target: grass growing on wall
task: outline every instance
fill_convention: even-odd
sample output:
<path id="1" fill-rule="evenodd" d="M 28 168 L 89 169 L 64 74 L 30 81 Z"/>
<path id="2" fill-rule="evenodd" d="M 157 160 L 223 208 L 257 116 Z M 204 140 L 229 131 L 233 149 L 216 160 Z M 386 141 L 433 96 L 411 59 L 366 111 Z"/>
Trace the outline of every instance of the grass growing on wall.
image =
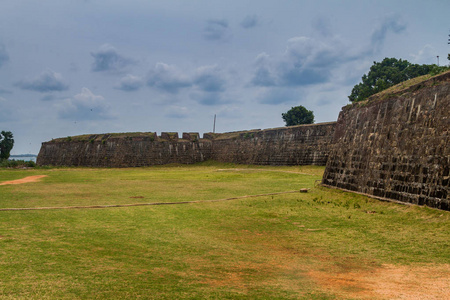
<path id="1" fill-rule="evenodd" d="M 208 202 L 177 205 L 95 209 L 0 211 L 0 298 L 11 299 L 95 298 L 100 299 L 235 299 L 342 299 L 339 295 L 318 285 L 310 275 L 313 270 L 340 270 L 344 272 L 375 269 L 384 264 L 405 265 L 450 264 L 449 246 L 450 222 L 449 213 L 426 208 L 381 202 L 359 195 L 313 186 L 320 177 L 324 167 L 277 167 L 239 166 L 228 164 L 206 163 L 192 166 L 172 166 L 126 169 L 89 169 L 85 168 L 18 170 L 0 170 L 0 182 L 35 175 L 49 175 L 40 182 L 17 185 L 0 186 L 0 207 L 33 207 L 208 200 L 309 188 L 309 192 L 258 197 L 219 202 Z"/>

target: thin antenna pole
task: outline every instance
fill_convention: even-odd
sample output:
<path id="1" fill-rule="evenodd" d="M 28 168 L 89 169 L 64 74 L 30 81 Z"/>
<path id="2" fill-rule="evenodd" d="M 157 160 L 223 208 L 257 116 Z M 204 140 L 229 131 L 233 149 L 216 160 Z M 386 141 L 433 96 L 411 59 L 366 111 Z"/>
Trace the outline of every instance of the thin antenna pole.
<path id="1" fill-rule="evenodd" d="M 216 121 L 216 113 L 214 116 L 213 132 L 214 133 L 215 133 Z"/>

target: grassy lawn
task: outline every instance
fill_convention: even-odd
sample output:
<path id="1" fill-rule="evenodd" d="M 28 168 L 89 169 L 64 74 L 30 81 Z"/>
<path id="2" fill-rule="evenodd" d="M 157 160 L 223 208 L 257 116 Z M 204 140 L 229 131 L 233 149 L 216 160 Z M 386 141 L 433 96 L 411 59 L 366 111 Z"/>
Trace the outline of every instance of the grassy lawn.
<path id="1" fill-rule="evenodd" d="M 49 207 L 210 200 L 310 188 L 309 192 L 257 197 L 218 202 L 202 202 L 178 205 L 143 206 L 99 209 L 84 209 L 0 211 L 0 299 L 293 299 L 388 299 L 376 294 L 370 273 L 382 277 L 384 271 L 406 270 L 404 277 L 419 270 L 431 270 L 432 283 L 450 275 L 450 213 L 426 208 L 381 202 L 363 196 L 315 186 L 315 181 L 321 178 L 324 168 L 311 166 L 297 167 L 241 166 L 228 164 L 205 163 L 196 165 L 121 169 L 63 168 L 23 170 L 0 170 L 0 182 L 35 175 L 49 175 L 38 182 L 0 186 L 0 208 Z M 356 280 L 335 286 L 322 282 L 321 277 L 336 283 L 346 276 L 353 276 Z M 365 284 L 364 278 L 373 285 Z"/>

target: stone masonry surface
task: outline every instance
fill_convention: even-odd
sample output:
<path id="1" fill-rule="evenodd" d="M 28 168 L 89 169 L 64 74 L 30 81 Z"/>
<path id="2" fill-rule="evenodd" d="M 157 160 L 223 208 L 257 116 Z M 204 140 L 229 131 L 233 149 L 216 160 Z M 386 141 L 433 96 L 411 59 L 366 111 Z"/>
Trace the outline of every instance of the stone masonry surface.
<path id="1" fill-rule="evenodd" d="M 72 166 L 112 167 L 129 167 L 159 165 L 173 163 L 190 164 L 212 159 L 217 161 L 250 164 L 291 165 L 326 165 L 328 151 L 334 132 L 335 122 L 327 123 L 295 126 L 263 130 L 256 130 L 218 134 L 208 133 L 204 134 L 204 138 L 200 139 L 198 133 L 183 133 L 183 138 L 179 139 L 177 132 L 163 132 L 160 137 L 153 133 L 133 133 L 90 135 L 62 138 L 43 143 L 37 159 L 37 165 Z"/>
<path id="2" fill-rule="evenodd" d="M 450 149 L 449 139 L 450 121 L 450 71 L 442 75 L 416 85 L 385 99 L 380 96 L 375 96 L 366 103 L 344 108 L 341 112 L 338 119 L 333 142 L 323 179 L 323 184 L 340 188 L 364 193 L 384 198 L 449 210 L 449 183 Z"/>

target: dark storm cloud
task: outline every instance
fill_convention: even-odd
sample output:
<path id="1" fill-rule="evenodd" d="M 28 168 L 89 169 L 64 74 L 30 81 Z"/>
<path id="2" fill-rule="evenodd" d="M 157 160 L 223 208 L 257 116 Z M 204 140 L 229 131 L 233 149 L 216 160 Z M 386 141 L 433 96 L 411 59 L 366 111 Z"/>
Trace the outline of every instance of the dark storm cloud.
<path id="1" fill-rule="evenodd" d="M 137 76 L 134 76 L 130 74 L 129 74 L 124 77 L 123 77 L 115 88 L 121 90 L 130 92 L 131 91 L 135 91 L 139 89 L 143 86 L 144 82 L 142 78 Z"/>
<path id="2" fill-rule="evenodd" d="M 219 40 L 223 39 L 227 37 L 228 29 L 228 21 L 224 20 L 208 20 L 206 26 L 205 26 L 203 35 L 205 39 L 210 40 Z"/>
<path id="3" fill-rule="evenodd" d="M 63 81 L 61 74 L 55 72 L 49 69 L 43 71 L 39 76 L 31 80 L 23 80 L 14 84 L 22 89 L 35 91 L 43 93 L 48 92 L 59 91 L 63 91 L 68 89 L 68 85 Z"/>
<path id="4" fill-rule="evenodd" d="M 9 61 L 9 56 L 4 45 L 0 43 L 0 68 L 7 62 Z"/>
<path id="5" fill-rule="evenodd" d="M 59 110 L 58 112 L 61 119 L 67 119 L 76 121 L 89 120 L 97 120 L 112 119 L 113 115 L 111 114 L 109 104 L 105 100 L 103 96 L 99 95 L 95 95 L 87 88 L 82 88 L 81 93 L 69 98 L 62 101 L 57 105 Z"/>
<path id="6" fill-rule="evenodd" d="M 258 25 L 259 21 L 257 16 L 255 15 L 248 15 L 241 21 L 240 26 L 246 29 L 252 28 Z"/>
<path id="7" fill-rule="evenodd" d="M 164 63 L 157 63 L 153 69 L 148 73 L 147 80 L 147 86 L 154 87 L 165 92 L 174 94 L 178 93 L 182 89 L 188 87 L 192 85 L 191 79 L 179 70 L 174 66 L 168 65 Z"/>
<path id="8" fill-rule="evenodd" d="M 103 44 L 97 52 L 91 52 L 91 55 L 94 59 L 91 69 L 94 72 L 118 72 L 123 71 L 123 69 L 134 62 L 133 60 L 120 55 L 114 47 L 108 44 Z"/>

